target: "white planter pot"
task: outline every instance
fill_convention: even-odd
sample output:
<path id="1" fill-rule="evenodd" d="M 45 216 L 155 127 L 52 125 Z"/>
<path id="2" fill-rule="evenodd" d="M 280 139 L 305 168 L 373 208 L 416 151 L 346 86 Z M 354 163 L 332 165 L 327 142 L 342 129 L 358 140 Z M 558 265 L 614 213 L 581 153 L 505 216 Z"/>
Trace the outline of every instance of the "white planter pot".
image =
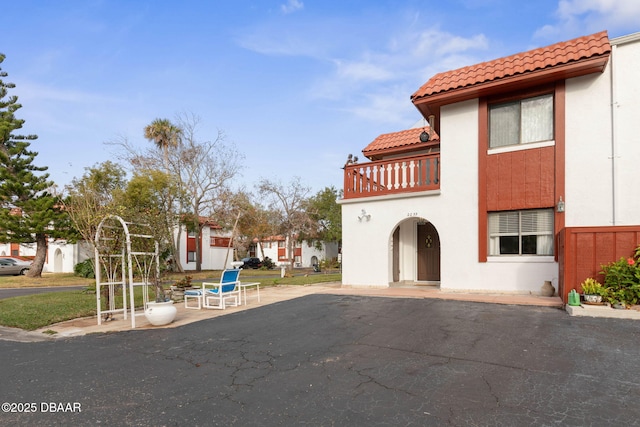
<path id="1" fill-rule="evenodd" d="M 172 301 L 167 302 L 149 302 L 145 311 L 145 316 L 150 323 L 155 326 L 159 326 L 166 325 L 172 322 L 176 318 L 177 310 Z"/>
<path id="2" fill-rule="evenodd" d="M 592 303 L 599 303 L 602 301 L 602 297 L 601 295 L 597 295 L 585 294 L 584 297 L 585 302 Z"/>

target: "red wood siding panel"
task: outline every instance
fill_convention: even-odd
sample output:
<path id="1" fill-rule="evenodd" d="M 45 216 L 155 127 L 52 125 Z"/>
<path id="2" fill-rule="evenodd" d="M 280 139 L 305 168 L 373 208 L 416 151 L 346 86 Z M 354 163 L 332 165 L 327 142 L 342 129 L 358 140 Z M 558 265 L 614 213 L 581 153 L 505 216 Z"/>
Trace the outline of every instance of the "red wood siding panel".
<path id="1" fill-rule="evenodd" d="M 230 241 L 231 239 L 227 237 L 210 237 L 210 246 L 213 247 L 229 247 L 230 245 Z"/>
<path id="2" fill-rule="evenodd" d="M 603 282 L 603 276 L 599 274 L 602 265 L 616 261 L 622 257 L 629 257 L 640 243 L 640 225 L 635 226 L 583 227 L 569 227 L 562 230 L 559 234 L 558 256 L 559 260 L 559 281 L 558 292 L 566 304 L 568 300 L 568 293 L 573 289 L 580 293 L 580 283 L 590 276 Z"/>
<path id="3" fill-rule="evenodd" d="M 486 181 L 487 185 L 487 209 L 491 211 L 512 210 L 551 207 L 555 205 L 555 165 L 554 146 L 496 154 L 487 155 Z"/>
<path id="4" fill-rule="evenodd" d="M 513 176 L 511 166 L 513 154 L 509 153 L 505 155 L 498 155 L 498 167 L 497 171 L 498 177 L 498 199 L 496 202 L 498 210 L 512 210 L 512 180 Z M 486 172 L 491 173 L 491 170 Z"/>
<path id="5" fill-rule="evenodd" d="M 527 204 L 527 189 L 531 187 L 530 171 L 534 169 L 530 165 L 532 160 L 526 157 L 531 157 L 531 156 L 527 149 L 526 151 L 512 152 L 510 157 L 511 163 L 511 191 L 512 199 L 510 205 L 513 206 L 523 206 Z M 534 179 L 537 179 L 537 174 L 533 175 Z M 534 165 L 538 164 L 537 160 Z"/>
<path id="6" fill-rule="evenodd" d="M 527 208 L 540 208 L 541 167 L 542 169 L 541 162 L 540 150 L 536 149 L 531 150 L 526 150 L 525 161 L 522 168 L 516 170 L 516 174 L 520 171 L 524 171 L 526 186 L 523 190 L 524 198 L 519 197 L 515 205 Z"/>
<path id="7" fill-rule="evenodd" d="M 555 145 L 554 162 L 555 166 L 554 170 L 555 180 L 555 184 L 553 197 L 554 205 L 562 196 L 566 201 L 565 192 L 565 106 L 565 81 L 560 81 L 556 83 L 554 100 L 555 122 Z M 556 212 L 554 216 L 554 226 L 556 233 L 565 228 L 565 214 Z M 556 250 L 556 261 L 558 258 L 558 250 Z"/>
<path id="8" fill-rule="evenodd" d="M 539 149 L 540 157 L 540 167 L 539 171 L 540 181 L 539 180 L 540 189 L 538 206 L 549 207 L 555 206 L 555 179 L 556 175 L 555 170 L 555 147 L 547 147 Z"/>
<path id="9" fill-rule="evenodd" d="M 497 211 L 498 209 L 499 191 L 499 173 L 484 173 L 486 180 L 486 192 L 487 210 L 492 211 Z M 498 156 L 486 156 L 486 171 L 498 171 Z"/>

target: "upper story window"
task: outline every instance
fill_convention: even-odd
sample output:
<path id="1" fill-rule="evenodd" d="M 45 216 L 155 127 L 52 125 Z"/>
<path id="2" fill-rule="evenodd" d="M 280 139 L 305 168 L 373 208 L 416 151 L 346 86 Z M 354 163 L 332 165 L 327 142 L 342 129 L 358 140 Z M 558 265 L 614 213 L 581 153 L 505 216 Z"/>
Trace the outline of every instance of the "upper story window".
<path id="1" fill-rule="evenodd" d="M 553 94 L 547 94 L 510 102 L 489 105 L 489 148 L 503 147 L 513 145 L 554 140 L 554 127 Z"/>

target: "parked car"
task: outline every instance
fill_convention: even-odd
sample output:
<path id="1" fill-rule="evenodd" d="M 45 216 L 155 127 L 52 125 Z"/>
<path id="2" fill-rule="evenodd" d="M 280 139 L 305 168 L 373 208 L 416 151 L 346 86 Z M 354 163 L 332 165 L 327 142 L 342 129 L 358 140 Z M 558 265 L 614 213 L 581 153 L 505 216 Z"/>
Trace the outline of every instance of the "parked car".
<path id="1" fill-rule="evenodd" d="M 259 258 L 253 257 L 248 257 L 242 259 L 243 264 L 239 267 L 242 269 L 249 269 L 247 268 L 257 269 L 261 267 L 262 263 Z"/>
<path id="2" fill-rule="evenodd" d="M 24 275 L 31 265 L 31 262 L 24 261 L 17 258 L 6 257 L 2 257 L 0 260 L 0 275 Z"/>

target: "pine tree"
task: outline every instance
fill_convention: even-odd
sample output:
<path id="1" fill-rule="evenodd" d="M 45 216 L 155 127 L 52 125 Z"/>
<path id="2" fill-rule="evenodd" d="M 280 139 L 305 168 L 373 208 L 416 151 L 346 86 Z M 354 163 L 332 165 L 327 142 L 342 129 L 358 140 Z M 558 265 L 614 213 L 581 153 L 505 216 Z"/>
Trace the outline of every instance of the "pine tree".
<path id="1" fill-rule="evenodd" d="M 22 128 L 24 121 L 16 118 L 14 113 L 21 107 L 16 96 L 8 96 L 8 91 L 16 86 L 12 83 L 5 83 L 2 79 L 8 75 L 0 67 L 0 243 L 24 243 L 36 245 L 36 256 L 27 276 L 40 277 L 45 262 L 49 237 L 61 237 L 68 233 L 68 217 L 62 212 L 57 198 L 50 192 L 54 182 L 48 181 L 47 167 L 38 167 L 33 164 L 37 152 L 29 150 L 30 141 L 37 139 L 36 135 L 21 135 L 13 133 Z M 0 54 L 0 65 L 4 60 L 6 55 Z"/>

